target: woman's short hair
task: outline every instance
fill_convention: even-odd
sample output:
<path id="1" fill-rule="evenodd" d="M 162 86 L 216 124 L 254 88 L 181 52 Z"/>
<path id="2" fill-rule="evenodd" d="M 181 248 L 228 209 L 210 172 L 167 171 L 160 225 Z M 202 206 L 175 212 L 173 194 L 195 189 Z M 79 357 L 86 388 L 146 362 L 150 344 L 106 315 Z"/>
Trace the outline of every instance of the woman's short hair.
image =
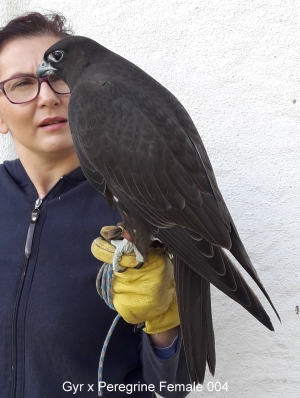
<path id="1" fill-rule="evenodd" d="M 43 36 L 47 35 L 62 38 L 75 34 L 67 24 L 67 20 L 62 14 L 56 13 L 43 14 L 36 12 L 26 14 L 22 15 L 13 19 L 5 26 L 0 29 L 0 51 L 7 42 L 19 38 L 37 36 Z"/>

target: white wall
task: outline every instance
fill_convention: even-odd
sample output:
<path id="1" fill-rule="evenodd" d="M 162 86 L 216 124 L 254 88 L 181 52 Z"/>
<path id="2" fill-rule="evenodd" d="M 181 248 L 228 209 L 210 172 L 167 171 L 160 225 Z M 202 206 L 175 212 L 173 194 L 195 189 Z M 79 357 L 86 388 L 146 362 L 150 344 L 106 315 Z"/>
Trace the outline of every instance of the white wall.
<path id="1" fill-rule="evenodd" d="M 299 244 L 300 204 L 300 140 L 299 136 L 300 86 L 300 6 L 297 0 L 114 0 L 91 0 L 84 3 L 80 0 L 52 0 L 50 9 L 63 12 L 72 22 L 77 34 L 90 36 L 109 48 L 136 63 L 172 91 L 186 107 L 197 126 L 213 163 L 220 187 L 247 249 L 265 286 L 282 318 L 282 324 L 279 323 L 266 300 L 262 298 L 275 326 L 275 333 L 269 332 L 239 306 L 213 288 L 213 313 L 216 333 L 217 365 L 215 379 L 207 376 L 204 386 L 204 392 L 192 393 L 190 397 L 245 397 L 249 398 L 300 397 L 300 317 L 296 312 L 296 306 L 300 306 Z M 1 1 L 2 15 L 0 21 L 1 25 L 9 18 L 23 11 L 49 9 L 49 2 L 45 0 Z M 15 156 L 10 143 L 1 137 L 0 160 Z M 228 384 L 229 390 L 217 393 L 206 391 L 209 380 Z"/>

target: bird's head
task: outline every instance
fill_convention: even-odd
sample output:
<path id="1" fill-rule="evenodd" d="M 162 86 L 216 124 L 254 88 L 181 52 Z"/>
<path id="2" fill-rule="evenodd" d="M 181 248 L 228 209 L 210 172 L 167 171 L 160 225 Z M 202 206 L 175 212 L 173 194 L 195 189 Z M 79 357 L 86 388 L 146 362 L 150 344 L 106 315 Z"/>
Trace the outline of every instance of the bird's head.
<path id="1" fill-rule="evenodd" d="M 83 73 L 85 68 L 90 64 L 89 54 L 97 51 L 101 46 L 94 41 L 88 38 L 80 36 L 69 36 L 60 40 L 49 48 L 45 53 L 42 61 L 38 66 L 36 74 L 39 79 L 53 73 L 59 78 L 67 83 L 71 90 L 74 86 L 78 77 Z"/>

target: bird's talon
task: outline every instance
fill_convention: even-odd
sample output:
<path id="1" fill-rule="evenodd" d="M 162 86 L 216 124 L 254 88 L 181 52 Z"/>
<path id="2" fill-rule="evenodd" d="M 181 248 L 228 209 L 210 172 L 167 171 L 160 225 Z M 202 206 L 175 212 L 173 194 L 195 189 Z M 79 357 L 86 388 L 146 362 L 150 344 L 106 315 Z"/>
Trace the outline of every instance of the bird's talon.
<path id="1" fill-rule="evenodd" d="M 144 262 L 139 262 L 137 266 L 134 267 L 134 269 L 138 269 L 142 268 L 142 267 L 144 264 Z"/>
<path id="2" fill-rule="evenodd" d="M 115 271 L 119 273 L 123 273 L 129 268 L 127 267 L 122 267 L 119 269 Z"/>

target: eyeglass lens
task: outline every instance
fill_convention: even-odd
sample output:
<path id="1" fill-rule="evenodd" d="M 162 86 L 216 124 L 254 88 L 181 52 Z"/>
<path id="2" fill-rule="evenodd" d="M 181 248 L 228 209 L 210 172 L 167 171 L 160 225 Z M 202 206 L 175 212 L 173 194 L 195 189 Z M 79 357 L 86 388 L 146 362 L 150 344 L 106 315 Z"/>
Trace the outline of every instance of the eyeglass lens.
<path id="1" fill-rule="evenodd" d="M 12 102 L 17 103 L 27 102 L 33 99 L 37 96 L 39 89 L 39 82 L 37 78 L 25 76 L 26 77 L 17 77 L 8 81 L 4 85 L 4 89 L 7 96 Z M 65 82 L 59 79 L 54 75 L 49 75 L 48 80 L 50 87 L 58 94 L 66 94 L 70 92 L 69 88 Z"/>

